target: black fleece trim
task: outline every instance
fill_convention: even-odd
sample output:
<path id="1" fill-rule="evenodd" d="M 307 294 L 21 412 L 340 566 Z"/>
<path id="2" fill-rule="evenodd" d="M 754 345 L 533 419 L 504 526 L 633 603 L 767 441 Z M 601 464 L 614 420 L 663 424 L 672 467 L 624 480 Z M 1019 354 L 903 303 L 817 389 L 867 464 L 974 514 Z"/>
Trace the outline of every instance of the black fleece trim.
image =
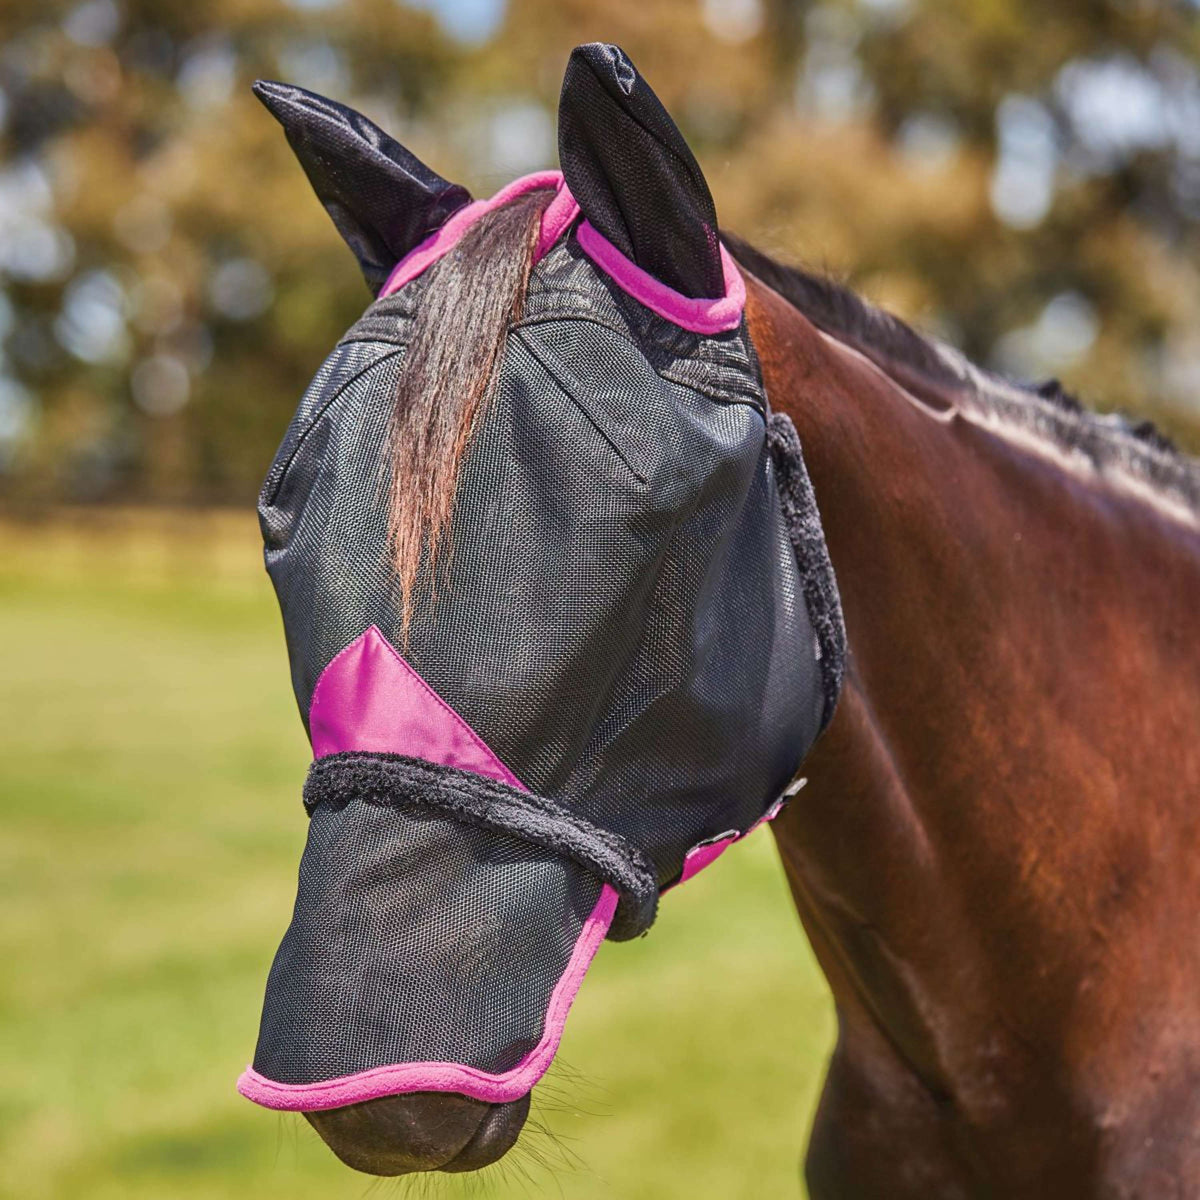
<path id="1" fill-rule="evenodd" d="M 823 732 L 832 718 L 843 683 L 846 652 L 846 635 L 840 597 L 811 483 L 804 463 L 800 440 L 792 422 L 786 414 L 773 411 L 768 418 L 768 447 L 775 466 L 782 514 L 790 536 L 798 566 L 805 600 L 818 643 L 824 695 Z"/>
<path id="2" fill-rule="evenodd" d="M 342 805 L 356 799 L 370 803 L 431 808 L 478 827 L 519 838 L 570 859 L 615 888 L 621 897 L 607 936 L 614 941 L 627 940 L 646 932 L 655 920 L 659 891 L 654 868 L 646 855 L 621 836 L 594 825 L 557 802 L 470 772 L 402 755 L 346 752 L 316 758 L 310 768 L 302 796 L 309 815 L 319 804 Z"/>

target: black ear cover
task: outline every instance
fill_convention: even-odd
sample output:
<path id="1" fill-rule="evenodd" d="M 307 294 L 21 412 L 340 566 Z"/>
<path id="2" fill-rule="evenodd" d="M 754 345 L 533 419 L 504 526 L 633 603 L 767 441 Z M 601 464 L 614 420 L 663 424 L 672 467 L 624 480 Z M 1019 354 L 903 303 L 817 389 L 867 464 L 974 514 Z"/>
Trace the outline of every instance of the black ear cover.
<path id="1" fill-rule="evenodd" d="M 372 292 L 378 294 L 393 266 L 431 232 L 440 227 L 452 213 L 472 200 L 466 189 L 443 179 L 377 126 L 357 111 L 294 85 L 257 80 L 253 92 L 282 125 L 289 142 L 323 206 L 355 255 Z"/>
<path id="2" fill-rule="evenodd" d="M 613 44 L 593 43 L 577 47 L 570 56 L 563 83 L 559 112 L 559 157 L 566 182 L 591 225 L 637 265 L 663 283 L 690 298 L 711 298 L 725 294 L 714 202 L 697 161 L 665 108 L 622 50 Z"/>

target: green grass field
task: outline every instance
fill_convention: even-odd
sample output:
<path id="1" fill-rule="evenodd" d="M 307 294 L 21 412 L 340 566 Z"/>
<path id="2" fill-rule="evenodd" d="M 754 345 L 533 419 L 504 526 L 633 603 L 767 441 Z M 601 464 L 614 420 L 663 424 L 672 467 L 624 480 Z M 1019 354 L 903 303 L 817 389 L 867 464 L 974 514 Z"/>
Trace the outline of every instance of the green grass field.
<path id="1" fill-rule="evenodd" d="M 377 1194 L 638 1199 L 802 1197 L 799 1163 L 833 1030 L 832 1005 L 793 913 L 769 834 L 757 835 L 665 901 L 657 925 L 646 940 L 602 948 L 571 1015 L 558 1064 L 535 1096 L 535 1116 L 551 1133 L 530 1130 L 517 1154 L 481 1177 L 378 1184 L 339 1165 L 300 1118 L 267 1113 L 236 1096 L 233 1080 L 252 1053 L 264 976 L 289 914 L 306 825 L 299 797 L 308 754 L 288 683 L 282 635 L 249 517 L 194 520 L 144 516 L 0 530 L 0 957 L 0 1195 L 21 1199 L 354 1198 Z"/>

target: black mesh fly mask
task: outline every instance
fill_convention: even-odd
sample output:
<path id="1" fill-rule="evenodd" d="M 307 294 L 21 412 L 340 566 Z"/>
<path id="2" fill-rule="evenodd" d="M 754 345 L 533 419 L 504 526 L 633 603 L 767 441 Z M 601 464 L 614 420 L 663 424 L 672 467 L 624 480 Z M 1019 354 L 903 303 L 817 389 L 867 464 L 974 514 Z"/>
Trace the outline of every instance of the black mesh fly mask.
<path id="1" fill-rule="evenodd" d="M 657 99 L 618 49 L 588 45 L 571 56 L 560 111 L 562 171 L 520 179 L 489 201 L 472 203 L 358 114 L 292 86 L 257 85 L 379 296 L 319 369 L 285 436 L 259 501 L 267 564 L 282 609 L 295 692 L 315 753 L 303 794 L 310 821 L 294 915 L 270 972 L 256 1057 L 238 1087 L 267 1107 L 312 1111 L 400 1092 L 442 1090 L 500 1102 L 526 1095 L 552 1061 L 570 1003 L 600 942 L 644 934 L 663 890 L 687 879 L 778 808 L 805 755 L 831 716 L 840 683 L 844 643 L 834 584 L 794 429 L 770 413 L 743 314 L 744 283 L 717 239 L 716 215 L 699 167 Z M 534 189 L 551 189 L 520 319 L 508 329 L 496 387 L 464 453 L 440 575 L 405 624 L 389 539 L 384 487 L 389 424 L 414 322 L 464 231 Z"/>

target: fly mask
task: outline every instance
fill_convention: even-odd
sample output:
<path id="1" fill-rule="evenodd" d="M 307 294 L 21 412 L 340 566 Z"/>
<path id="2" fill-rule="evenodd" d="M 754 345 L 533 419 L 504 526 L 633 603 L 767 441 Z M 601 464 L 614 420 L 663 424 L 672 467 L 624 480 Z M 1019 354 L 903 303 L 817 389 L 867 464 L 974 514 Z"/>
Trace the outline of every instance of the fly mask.
<path id="1" fill-rule="evenodd" d="M 378 296 L 318 371 L 285 436 L 259 500 L 267 566 L 281 605 L 295 692 L 315 753 L 303 796 L 310 820 L 294 914 L 269 975 L 258 1049 L 239 1090 L 267 1107 L 314 1111 L 399 1092 L 441 1090 L 499 1102 L 524 1096 L 550 1065 L 573 997 L 601 940 L 631 938 L 650 928 L 660 892 L 688 878 L 777 809 L 802 760 L 833 712 L 845 649 L 836 589 L 795 433 L 787 419 L 770 413 L 744 318 L 744 281 L 719 242 L 714 205 L 696 160 L 657 98 L 618 48 L 591 44 L 572 53 L 559 107 L 562 171 L 523 178 L 483 203 L 444 181 L 359 114 L 291 86 L 257 84 Z M 535 188 L 550 189 L 521 318 L 507 332 L 497 385 L 463 456 L 444 559 L 406 625 L 396 581 L 384 494 L 389 423 L 415 317 L 466 229 Z"/>

